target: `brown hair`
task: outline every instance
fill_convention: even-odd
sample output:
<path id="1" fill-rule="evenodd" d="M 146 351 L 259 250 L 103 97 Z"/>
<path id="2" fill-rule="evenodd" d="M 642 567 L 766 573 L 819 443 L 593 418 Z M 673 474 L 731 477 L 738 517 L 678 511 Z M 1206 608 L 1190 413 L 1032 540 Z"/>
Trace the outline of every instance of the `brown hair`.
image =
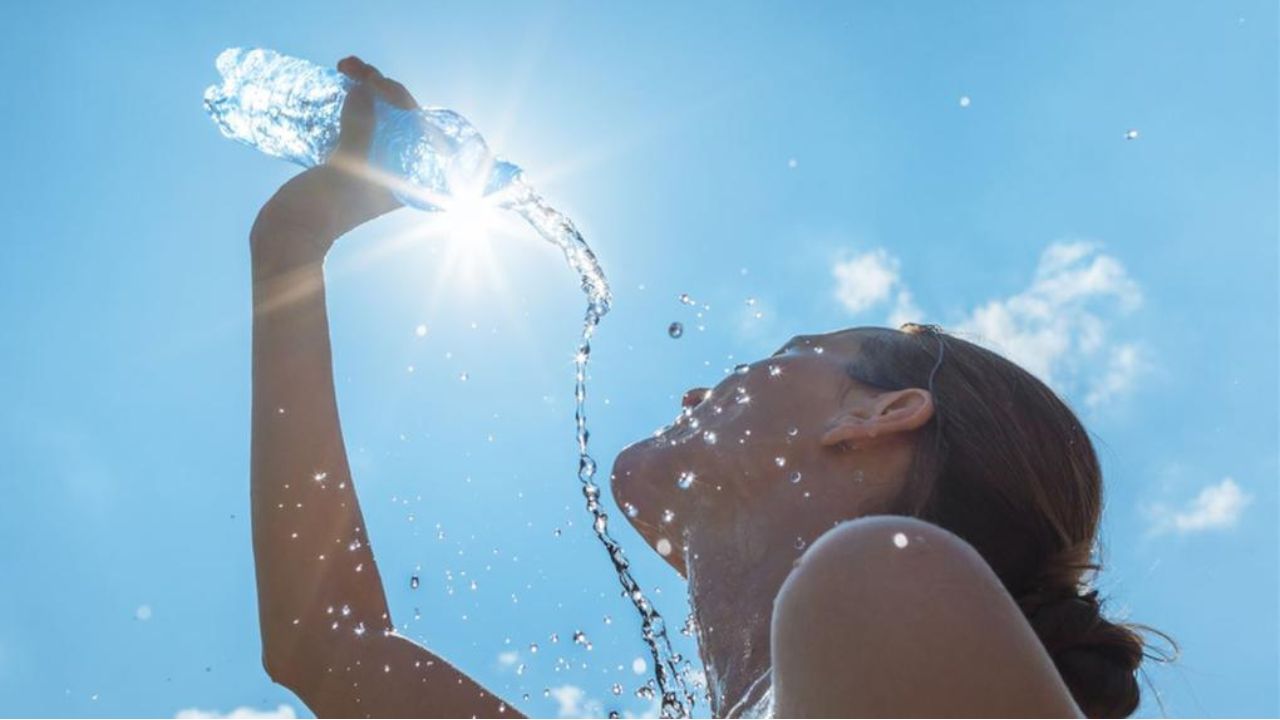
<path id="1" fill-rule="evenodd" d="M 888 511 L 930 521 L 964 538 L 985 558 L 1027 617 L 1080 708 L 1090 717 L 1128 717 L 1137 707 L 1140 695 L 1137 673 L 1146 652 L 1140 626 L 1114 623 L 1103 617 L 1101 600 L 1087 584 L 1099 567 L 1092 558 L 1102 507 L 1102 477 L 1093 445 L 1077 417 L 1049 387 L 1010 360 L 930 326 L 908 324 L 900 331 L 869 332 L 849 373 L 859 382 L 888 391 L 915 387 L 928 388 L 934 399 L 935 417 L 919 431 L 919 450 L 903 492 Z"/>

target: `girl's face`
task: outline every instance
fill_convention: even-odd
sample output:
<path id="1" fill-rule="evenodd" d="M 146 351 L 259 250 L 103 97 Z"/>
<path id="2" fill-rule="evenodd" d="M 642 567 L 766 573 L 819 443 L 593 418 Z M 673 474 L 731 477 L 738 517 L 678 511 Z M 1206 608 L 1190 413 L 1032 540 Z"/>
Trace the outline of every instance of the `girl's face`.
<path id="1" fill-rule="evenodd" d="M 685 394 L 679 416 L 671 425 L 623 450 L 616 459 L 611 479 L 614 496 L 626 515 L 650 545 L 682 573 L 686 570 L 683 549 L 691 533 L 713 533 L 728 539 L 749 527 L 782 525 L 781 538 L 794 531 L 798 548 L 804 546 L 806 534 L 820 534 L 831 518 L 844 519 L 864 504 L 867 493 L 848 448 L 823 444 L 822 437 L 853 395 L 867 391 L 852 380 L 846 369 L 857 357 L 858 339 L 868 333 L 894 331 L 868 328 L 794 338 L 772 356 L 738 368 L 712 389 L 694 388 Z M 818 481 L 834 475 L 842 480 L 836 483 Z"/>

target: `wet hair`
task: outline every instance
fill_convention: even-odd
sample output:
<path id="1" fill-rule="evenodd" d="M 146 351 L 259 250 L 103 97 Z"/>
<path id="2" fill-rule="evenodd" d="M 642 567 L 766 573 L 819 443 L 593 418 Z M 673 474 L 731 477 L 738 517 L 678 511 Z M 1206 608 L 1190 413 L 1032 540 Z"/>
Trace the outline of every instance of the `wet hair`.
<path id="1" fill-rule="evenodd" d="M 1100 567 L 1093 559 L 1103 500 L 1101 469 L 1090 438 L 1071 409 L 1041 381 L 1011 361 L 932 326 L 908 324 L 900 331 L 867 332 L 849 371 L 854 380 L 883 391 L 926 387 L 934 398 L 934 417 L 917 432 L 918 449 L 903 491 L 886 510 L 891 513 L 912 516 L 937 524 L 966 540 L 984 557 L 1028 619 L 1082 711 L 1089 717 L 1127 717 L 1137 708 L 1140 696 L 1138 673 L 1144 657 L 1166 660 L 1174 653 L 1148 653 L 1144 632 L 1158 634 L 1146 627 L 1107 620 L 1099 594 L 1088 586 Z"/>

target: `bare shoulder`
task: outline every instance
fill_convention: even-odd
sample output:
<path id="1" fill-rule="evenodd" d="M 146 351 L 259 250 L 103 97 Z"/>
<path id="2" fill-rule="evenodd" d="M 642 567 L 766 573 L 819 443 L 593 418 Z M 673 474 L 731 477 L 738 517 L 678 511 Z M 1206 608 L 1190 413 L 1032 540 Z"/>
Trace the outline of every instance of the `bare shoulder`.
<path id="1" fill-rule="evenodd" d="M 801 557 L 776 598 L 772 628 L 775 705 L 781 717 L 965 717 L 1077 717 L 1081 715 L 1050 659 L 1011 597 L 982 557 L 964 540 L 937 526 L 908 517 L 874 516 L 844 523 L 827 532 Z"/>

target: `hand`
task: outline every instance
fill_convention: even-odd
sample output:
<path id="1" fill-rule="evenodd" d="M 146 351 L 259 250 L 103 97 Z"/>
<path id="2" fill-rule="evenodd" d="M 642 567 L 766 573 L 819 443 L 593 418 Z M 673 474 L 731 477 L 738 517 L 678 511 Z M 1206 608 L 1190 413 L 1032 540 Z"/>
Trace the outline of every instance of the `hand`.
<path id="1" fill-rule="evenodd" d="M 353 56 L 338 62 L 338 70 L 355 81 L 344 101 L 338 145 L 326 163 L 306 170 L 286 182 L 261 209 L 251 233 L 251 247 L 255 264 L 276 269 L 287 269 L 302 264 L 322 261 L 335 240 L 355 227 L 401 206 L 385 181 L 379 181 L 366 161 L 375 120 L 373 106 L 375 95 L 400 108 L 413 109 L 419 107 L 411 94 L 399 83 L 385 77 L 374 67 Z"/>

